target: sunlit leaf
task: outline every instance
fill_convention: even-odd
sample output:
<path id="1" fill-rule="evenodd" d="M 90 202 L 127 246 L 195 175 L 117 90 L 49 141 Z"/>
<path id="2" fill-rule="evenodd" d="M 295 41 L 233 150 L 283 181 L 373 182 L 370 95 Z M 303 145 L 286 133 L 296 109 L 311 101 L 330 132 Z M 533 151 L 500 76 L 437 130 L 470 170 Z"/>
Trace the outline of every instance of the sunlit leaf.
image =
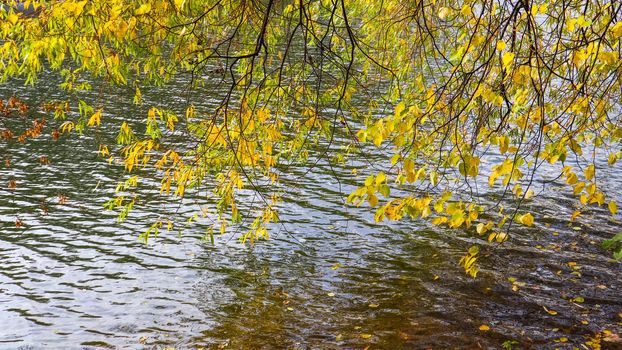
<path id="1" fill-rule="evenodd" d="M 558 314 L 558 312 L 554 310 L 550 309 L 549 309 L 545 306 L 543 306 L 544 310 L 549 314 L 554 316 Z"/>
<path id="2" fill-rule="evenodd" d="M 534 218 L 532 214 L 530 213 L 528 213 L 521 216 L 520 221 L 521 223 L 527 226 L 532 226 L 534 223 Z"/>
<path id="3" fill-rule="evenodd" d="M 505 52 L 502 57 L 502 63 L 505 68 L 508 69 L 513 62 L 514 62 L 515 54 L 512 52 Z"/>
<path id="4" fill-rule="evenodd" d="M 503 51 L 506 47 L 507 46 L 505 42 L 501 40 L 498 40 L 496 44 L 496 50 L 501 51 Z"/>
<path id="5" fill-rule="evenodd" d="M 615 215 L 617 212 L 617 205 L 615 201 L 610 201 L 608 204 L 608 208 L 611 213 L 611 214 Z"/>
<path id="6" fill-rule="evenodd" d="M 151 4 L 149 3 L 144 3 L 138 8 L 134 11 L 134 14 L 137 15 L 143 15 L 149 13 L 151 10 Z"/>

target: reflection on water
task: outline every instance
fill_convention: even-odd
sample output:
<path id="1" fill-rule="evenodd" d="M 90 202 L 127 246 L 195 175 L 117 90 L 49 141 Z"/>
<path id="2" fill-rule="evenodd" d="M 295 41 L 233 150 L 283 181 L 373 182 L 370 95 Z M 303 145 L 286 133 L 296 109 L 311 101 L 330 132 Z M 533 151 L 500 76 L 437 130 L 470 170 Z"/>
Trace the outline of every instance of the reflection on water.
<path id="1" fill-rule="evenodd" d="M 610 222 L 598 211 L 592 221 L 600 226 L 563 222 L 573 210 L 566 193 L 553 188 L 533 201 L 531 210 L 551 218 L 543 226 L 516 234 L 503 246 L 483 246 L 480 273 L 477 280 L 466 277 L 456 261 L 475 240 L 464 232 L 447 232 L 419 223 L 407 222 L 375 224 L 369 210 L 343 207 L 343 194 L 351 190 L 354 183 L 337 184 L 321 163 L 310 173 L 292 171 L 281 217 L 288 231 L 277 232 L 272 240 L 249 249 L 224 236 L 213 246 L 199 239 L 203 232 L 166 233 L 146 245 L 136 239 L 148 223 L 177 208 L 169 199 L 150 194 L 150 205 L 139 207 L 127 222 L 118 223 L 114 214 L 101 210 L 120 176 L 119 169 L 97 159 L 97 146 L 105 134 L 66 138 L 56 142 L 47 135 L 22 145 L 0 143 L 0 158 L 10 158 L 13 166 L 0 168 L 0 348 L 157 348 L 167 346 L 182 348 L 362 348 L 372 343 L 376 349 L 501 347 L 504 342 L 515 340 L 525 347 L 542 348 L 580 344 L 604 329 L 620 332 L 622 305 L 620 264 L 612 261 L 597 246 L 620 228 L 618 223 Z M 3 86 L 0 97 L 5 98 L 14 92 L 32 102 L 55 98 L 54 84 L 34 90 Z M 116 118 L 126 116 L 132 107 L 123 90 L 114 95 L 114 115 L 107 115 L 109 128 L 118 127 Z M 611 168 L 604 185 L 622 199 L 621 175 Z M 175 97 L 153 93 L 151 99 L 174 105 Z M 180 212 L 195 210 L 191 197 Z M 10 191 L 4 185 L 9 180 L 15 180 L 18 186 Z M 48 156 L 50 165 L 39 164 L 40 155 Z M 17 217 L 26 225 L 22 229 L 14 226 Z M 60 204 L 59 196 L 67 197 L 66 203 Z M 491 330 L 478 329 L 485 323 Z"/>

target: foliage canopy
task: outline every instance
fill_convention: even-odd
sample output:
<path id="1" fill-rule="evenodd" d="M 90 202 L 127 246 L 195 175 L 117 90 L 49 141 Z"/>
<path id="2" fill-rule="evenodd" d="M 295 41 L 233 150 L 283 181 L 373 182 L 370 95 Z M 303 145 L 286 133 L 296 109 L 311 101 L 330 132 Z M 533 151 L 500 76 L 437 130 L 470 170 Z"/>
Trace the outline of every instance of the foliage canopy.
<path id="1" fill-rule="evenodd" d="M 214 230 L 224 232 L 227 226 L 249 215 L 255 219 L 241 239 L 251 241 L 268 236 L 270 224 L 278 221 L 279 180 L 293 166 L 313 166 L 320 158 L 334 162 L 375 152 L 385 156 L 386 161 L 368 161 L 375 170 L 347 199 L 354 205 L 368 204 L 374 208 L 376 221 L 421 218 L 452 228 L 470 228 L 490 241 L 504 242 L 513 223 L 532 226 L 538 216 L 520 209 L 522 203 L 537 194 L 535 184 L 562 180 L 578 198 L 575 219 L 587 205 L 606 206 L 614 216 L 618 208 L 597 185 L 601 168 L 622 159 L 621 74 L 622 3 L 578 0 L 516 1 L 476 0 L 459 3 L 445 0 L 385 1 L 354 0 L 282 1 L 206 0 L 132 1 L 110 0 L 27 1 L 36 11 L 28 16 L 9 6 L 0 11 L 0 71 L 3 82 L 19 76 L 34 85 L 43 70 L 58 71 L 64 78 L 62 85 L 75 99 L 47 106 L 63 123 L 60 132 L 83 132 L 100 126 L 108 112 L 104 107 L 82 101 L 81 93 L 90 88 L 84 77 L 101 78 L 108 84 L 129 86 L 135 90 L 135 103 L 141 105 L 141 87 L 166 85 L 179 76 L 189 76 L 192 89 L 217 80 L 228 92 L 214 109 L 198 109 L 190 96 L 182 114 L 163 106 L 149 106 L 146 116 L 131 116 L 120 126 L 117 141 L 121 148 L 111 156 L 120 158 L 129 174 L 140 168 L 152 169 L 161 180 L 161 193 L 182 196 L 189 190 L 208 189 L 215 204 L 204 212 L 215 215 Z M 123 218 L 137 199 L 120 194 L 106 205 L 111 209 L 120 209 Z M 486 204 L 479 199 L 487 186 L 509 198 L 505 210 L 501 202 Z M 259 196 L 262 205 L 250 208 L 240 203 L 239 192 L 248 190 Z M 461 262 L 468 273 L 476 275 L 477 249 L 471 249 Z M 164 220 L 152 224 L 145 237 L 170 224 Z M 138 178 L 134 176 L 120 186 L 121 191 L 136 185 Z M 132 129 L 135 120 L 143 120 L 145 133 Z M 111 157 L 108 145 L 100 145 L 100 154 Z M 69 113 L 69 104 L 80 113 Z"/>

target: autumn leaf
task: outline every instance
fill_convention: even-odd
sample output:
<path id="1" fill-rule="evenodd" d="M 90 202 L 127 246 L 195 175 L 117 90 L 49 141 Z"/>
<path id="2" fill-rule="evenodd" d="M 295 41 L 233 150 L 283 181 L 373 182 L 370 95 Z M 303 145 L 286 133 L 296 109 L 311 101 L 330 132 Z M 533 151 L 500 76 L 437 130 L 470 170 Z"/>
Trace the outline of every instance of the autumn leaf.
<path id="1" fill-rule="evenodd" d="M 608 208 L 612 215 L 615 215 L 617 212 L 617 205 L 615 201 L 610 201 L 608 204 Z"/>
<path id="2" fill-rule="evenodd" d="M 507 52 L 503 54 L 502 58 L 502 62 L 503 66 L 505 69 L 509 69 L 509 68 L 512 64 L 514 62 L 515 54 L 511 52 Z"/>
<path id="3" fill-rule="evenodd" d="M 521 223 L 527 226 L 532 226 L 534 223 L 534 218 L 531 213 L 529 213 L 522 215 L 519 219 Z"/>
<path id="4" fill-rule="evenodd" d="M 550 309 L 549 309 L 545 306 L 543 306 L 543 309 L 549 314 L 554 316 L 558 314 L 558 312 L 554 310 Z"/>
<path id="5" fill-rule="evenodd" d="M 134 11 L 134 14 L 137 15 L 143 15 L 149 13 L 151 10 L 151 5 L 148 3 L 144 3 L 138 8 Z"/>

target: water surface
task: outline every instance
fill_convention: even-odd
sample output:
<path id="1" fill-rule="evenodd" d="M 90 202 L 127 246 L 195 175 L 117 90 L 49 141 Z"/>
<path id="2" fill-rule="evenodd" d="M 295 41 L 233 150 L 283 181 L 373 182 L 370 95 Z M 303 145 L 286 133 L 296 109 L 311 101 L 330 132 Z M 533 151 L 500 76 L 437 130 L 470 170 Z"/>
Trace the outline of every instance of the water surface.
<path id="1" fill-rule="evenodd" d="M 109 165 L 96 156 L 99 143 L 111 139 L 122 118 L 132 115 L 131 92 L 120 88 L 105 91 L 106 101 L 94 90 L 92 98 L 107 107 L 103 132 L 53 140 L 49 134 L 22 144 L 0 142 L 0 159 L 11 158 L 11 167 L 0 166 L 0 349 L 195 348 L 312 349 L 363 348 L 403 349 L 422 348 L 498 348 L 515 340 L 524 348 L 570 348 L 581 345 L 605 329 L 618 334 L 622 329 L 622 267 L 599 248 L 601 242 L 620 230 L 620 223 L 609 219 L 604 210 L 597 210 L 575 223 L 569 222 L 573 202 L 565 189 L 551 186 L 528 205 L 530 210 L 549 218 L 532 229 L 518 229 L 504 245 L 482 245 L 481 271 L 476 280 L 466 276 L 457 263 L 470 245 L 482 241 L 465 232 L 439 229 L 420 222 L 374 223 L 372 213 L 366 208 L 344 207 L 343 197 L 366 175 L 351 176 L 351 167 L 366 167 L 353 161 L 335 171 L 350 182 L 338 183 L 326 163 L 320 162 L 311 172 L 293 168 L 283 182 L 288 186 L 281 215 L 283 225 L 276 228 L 272 240 L 250 247 L 239 244 L 230 234 L 218 238 L 214 246 L 202 240 L 202 228 L 164 233 L 145 244 L 137 239 L 148 223 L 171 214 L 189 215 L 201 205 L 201 197 L 187 197 L 183 204 L 142 187 L 139 191 L 149 202 L 138 207 L 124 223 L 117 222 L 115 213 L 103 211 L 103 203 L 113 195 L 116 183 L 124 178 L 119 166 Z M 43 100 L 64 98 L 51 79 L 30 89 L 16 84 L 0 86 L 0 99 L 16 94 L 36 106 Z M 155 103 L 181 109 L 185 101 L 181 90 L 145 91 L 146 104 Z M 622 200 L 622 177 L 619 166 L 604 169 L 602 185 Z M 215 99 L 204 98 L 205 105 L 217 103 L 218 90 L 211 89 Z M 51 162 L 43 166 L 38 158 L 44 154 Z M 9 180 L 16 180 L 16 189 L 5 187 Z M 19 219 L 26 225 L 18 229 L 14 220 Z M 491 327 L 487 332 L 478 329 L 483 323 Z M 584 302 L 571 301 L 580 295 Z"/>

